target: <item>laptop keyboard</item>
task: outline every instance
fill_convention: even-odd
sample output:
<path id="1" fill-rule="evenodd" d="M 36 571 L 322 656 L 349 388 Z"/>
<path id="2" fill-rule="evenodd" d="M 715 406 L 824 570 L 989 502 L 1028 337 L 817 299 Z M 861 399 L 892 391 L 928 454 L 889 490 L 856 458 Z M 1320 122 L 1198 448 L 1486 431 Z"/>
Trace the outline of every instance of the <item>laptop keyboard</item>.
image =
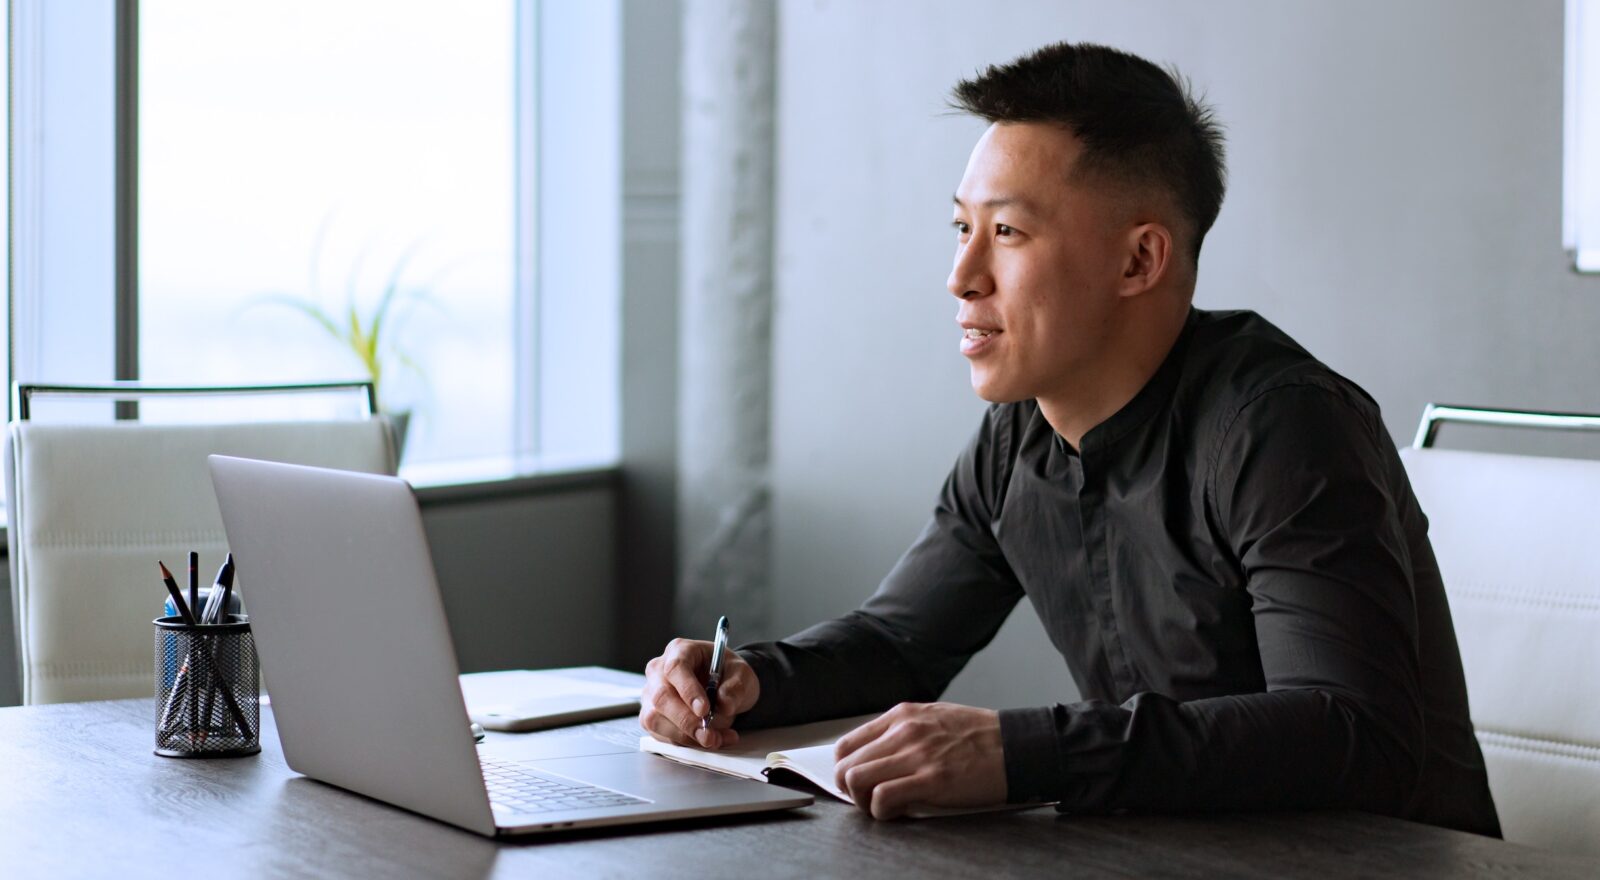
<path id="1" fill-rule="evenodd" d="M 530 813 L 599 808 L 650 803 L 650 801 L 594 785 L 542 775 L 516 763 L 482 759 L 481 766 L 491 803 L 516 813 Z"/>

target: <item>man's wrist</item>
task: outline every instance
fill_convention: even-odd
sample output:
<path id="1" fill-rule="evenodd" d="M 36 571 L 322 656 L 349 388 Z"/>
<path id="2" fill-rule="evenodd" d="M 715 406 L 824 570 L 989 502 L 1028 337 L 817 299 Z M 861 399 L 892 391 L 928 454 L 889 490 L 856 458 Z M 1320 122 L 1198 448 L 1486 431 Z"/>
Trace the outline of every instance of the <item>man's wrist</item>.
<path id="1" fill-rule="evenodd" d="M 1009 803 L 1038 803 L 1058 800 L 1065 786 L 1064 771 L 1061 760 L 1059 735 L 1056 728 L 1054 711 L 1050 706 L 1002 710 L 998 712 Z"/>
<path id="2" fill-rule="evenodd" d="M 763 707 L 770 708 L 779 702 L 776 697 L 779 686 L 771 659 L 756 648 L 756 642 L 736 648 L 735 654 L 748 665 L 755 676 L 757 687 L 757 699 L 753 705 L 735 718 L 733 726 L 736 730 L 770 726 L 762 722 L 762 716 L 771 713 L 763 711 Z"/>

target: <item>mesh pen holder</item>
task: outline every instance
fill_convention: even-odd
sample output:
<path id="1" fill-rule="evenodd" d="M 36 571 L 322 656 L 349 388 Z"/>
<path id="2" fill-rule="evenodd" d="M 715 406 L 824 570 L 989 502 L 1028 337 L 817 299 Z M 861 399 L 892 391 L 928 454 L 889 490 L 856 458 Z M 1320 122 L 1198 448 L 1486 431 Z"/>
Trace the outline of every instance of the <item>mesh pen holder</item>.
<path id="1" fill-rule="evenodd" d="M 245 756 L 259 753 L 260 692 L 258 660 L 249 623 L 231 615 L 229 623 L 191 626 L 178 616 L 155 619 L 155 755 L 183 758 L 212 758 Z"/>

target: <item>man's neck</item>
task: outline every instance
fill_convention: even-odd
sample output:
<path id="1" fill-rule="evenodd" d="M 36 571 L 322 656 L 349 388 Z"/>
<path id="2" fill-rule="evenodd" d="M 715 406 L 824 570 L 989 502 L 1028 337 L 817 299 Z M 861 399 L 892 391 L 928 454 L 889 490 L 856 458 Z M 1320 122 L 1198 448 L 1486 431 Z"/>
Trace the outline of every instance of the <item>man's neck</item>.
<path id="1" fill-rule="evenodd" d="M 1188 314 L 1188 308 L 1145 315 L 1120 339 L 1107 346 L 1106 350 L 1117 354 L 1116 360 L 1104 362 L 1089 374 L 1075 377 L 1069 388 L 1036 398 L 1040 411 L 1056 432 L 1075 449 L 1080 449 L 1083 437 L 1128 404 L 1151 380 L 1180 336 Z"/>

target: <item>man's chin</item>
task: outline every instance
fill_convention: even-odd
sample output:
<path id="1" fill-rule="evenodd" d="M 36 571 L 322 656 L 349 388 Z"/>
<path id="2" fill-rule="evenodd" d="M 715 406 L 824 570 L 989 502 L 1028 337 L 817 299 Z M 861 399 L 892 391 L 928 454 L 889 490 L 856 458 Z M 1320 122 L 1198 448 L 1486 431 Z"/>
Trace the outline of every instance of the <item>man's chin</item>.
<path id="1" fill-rule="evenodd" d="M 999 404 L 1012 403 L 1030 399 L 1033 395 L 1018 392 L 1015 388 L 1008 388 L 997 382 L 985 381 L 974 374 L 971 381 L 972 388 L 979 398 L 991 404 Z"/>

